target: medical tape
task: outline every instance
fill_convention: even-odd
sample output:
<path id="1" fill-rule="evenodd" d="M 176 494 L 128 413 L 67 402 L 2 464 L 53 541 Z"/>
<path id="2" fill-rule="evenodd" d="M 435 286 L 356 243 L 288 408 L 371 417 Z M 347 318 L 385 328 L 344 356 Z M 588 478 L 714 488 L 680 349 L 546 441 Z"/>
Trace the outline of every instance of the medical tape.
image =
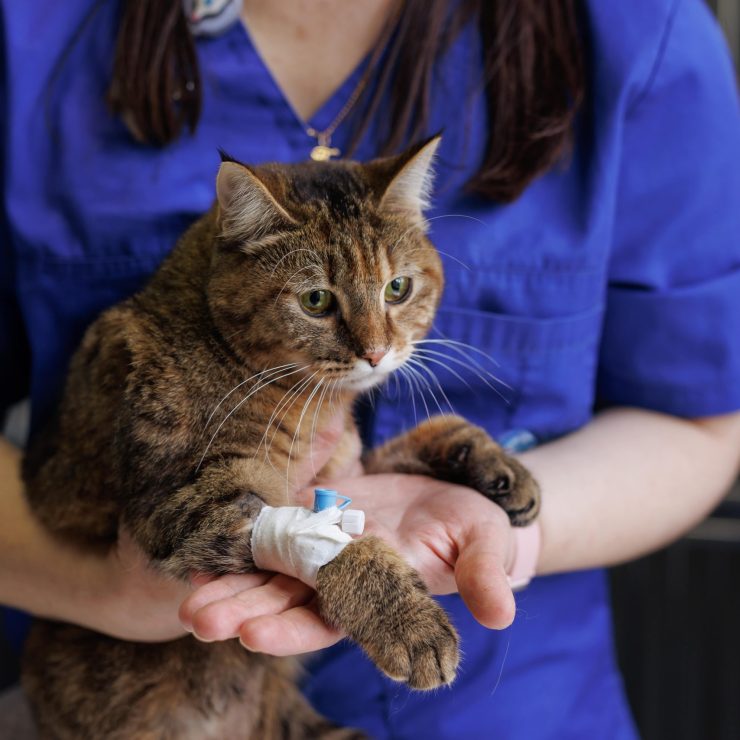
<path id="1" fill-rule="evenodd" d="M 259 569 L 278 572 L 294 577 L 315 588 L 318 570 L 337 556 L 352 539 L 350 535 L 342 531 L 339 525 L 343 512 L 335 506 L 316 512 L 300 507 L 276 507 L 264 506 L 253 526 L 251 543 L 254 562 Z"/>

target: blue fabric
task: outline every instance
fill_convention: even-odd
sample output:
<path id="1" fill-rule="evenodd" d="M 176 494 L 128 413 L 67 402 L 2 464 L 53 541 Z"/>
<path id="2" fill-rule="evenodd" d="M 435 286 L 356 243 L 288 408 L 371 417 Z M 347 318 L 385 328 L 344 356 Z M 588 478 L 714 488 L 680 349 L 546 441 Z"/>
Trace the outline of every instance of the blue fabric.
<path id="1" fill-rule="evenodd" d="M 610 620 L 606 580 L 603 571 L 593 571 L 577 574 L 536 579 L 517 599 L 517 617 L 511 628 L 495 634 L 478 625 L 456 595 L 439 599 L 463 636 L 463 661 L 454 687 L 430 693 L 409 691 L 381 675 L 356 646 L 342 643 L 322 653 L 320 659 L 309 666 L 312 675 L 306 686 L 308 698 L 318 709 L 346 724 L 362 727 L 374 738 L 450 738 L 521 738 L 527 740 L 593 739 L 618 740 L 637 736 L 622 695 L 621 679 L 614 667 L 614 656 L 609 638 Z"/>
<path id="2" fill-rule="evenodd" d="M 461 187 L 476 167 L 483 150 L 486 115 L 480 92 L 479 42 L 468 28 L 436 70 L 429 132 L 445 129 L 431 231 L 445 262 L 447 287 L 433 337 L 467 343 L 476 350 L 430 345 L 461 377 L 432 363 L 445 394 L 428 381 L 442 408 L 446 403 L 494 433 L 525 427 L 545 441 L 585 425 L 597 403 L 630 404 L 691 417 L 740 409 L 740 118 L 731 67 L 717 29 L 700 0 L 592 0 L 585 5 L 591 87 L 570 159 L 533 183 L 516 203 L 502 206 L 465 194 Z M 46 417 L 57 399 L 69 358 L 87 324 L 103 309 L 137 289 L 154 270 L 181 231 L 208 207 L 213 197 L 218 145 L 244 161 L 304 160 L 313 145 L 239 24 L 217 38 L 197 41 L 205 90 L 203 116 L 197 132 L 162 150 L 135 144 L 104 104 L 114 42 L 116 3 L 101 3 L 85 24 L 92 0 L 2 2 L 4 97 L 4 213 L 0 279 L 0 410 L 26 391 L 32 396 L 34 426 Z M 382 678 L 351 645 L 338 645 L 313 663 L 305 691 L 320 710 L 336 720 L 368 729 L 375 737 L 619 738 L 634 737 L 612 651 L 609 611 L 603 572 L 589 572 L 538 579 L 518 597 L 517 622 L 506 632 L 490 632 L 474 623 L 456 596 L 442 599 L 463 635 L 463 675 L 451 690 L 416 695 Z M 368 426 L 377 441 L 408 427 L 436 408 L 434 398 L 390 385 Z M 358 68 L 309 123 L 317 130 L 329 125 L 362 73 Z M 356 157 L 374 156 L 378 122 L 373 121 Z M 352 120 L 338 128 L 333 144 L 345 149 Z M 479 376 L 455 363 L 474 360 Z"/>

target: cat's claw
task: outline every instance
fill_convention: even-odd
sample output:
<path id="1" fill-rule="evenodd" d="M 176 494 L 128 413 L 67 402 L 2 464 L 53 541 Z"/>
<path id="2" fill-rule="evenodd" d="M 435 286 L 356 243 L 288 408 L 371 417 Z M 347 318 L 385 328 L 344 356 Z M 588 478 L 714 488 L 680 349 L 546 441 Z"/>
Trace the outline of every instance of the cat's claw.
<path id="1" fill-rule="evenodd" d="M 378 667 L 392 679 L 405 683 L 416 690 L 429 690 L 451 684 L 455 679 L 459 662 L 459 638 L 442 608 L 427 595 L 423 594 L 427 603 L 423 605 L 417 603 L 415 616 L 411 617 L 392 634 L 385 633 L 383 641 L 371 646 L 365 646 L 369 656 Z"/>
<path id="2" fill-rule="evenodd" d="M 379 669 L 393 679 L 407 684 L 414 689 L 427 690 L 451 683 L 455 678 L 459 660 L 459 638 L 445 611 L 428 593 L 419 575 L 385 543 L 371 535 L 351 542 L 335 559 L 320 568 L 317 578 L 318 609 L 327 623 L 343 631 L 360 645 Z"/>
<path id="3" fill-rule="evenodd" d="M 540 495 L 539 486 L 526 468 L 515 458 L 504 452 L 483 430 L 477 429 L 473 439 L 469 438 L 457 448 L 450 450 L 447 462 L 456 479 L 480 492 L 503 508 L 506 512 L 513 526 L 525 526 L 535 519 L 540 510 Z"/>

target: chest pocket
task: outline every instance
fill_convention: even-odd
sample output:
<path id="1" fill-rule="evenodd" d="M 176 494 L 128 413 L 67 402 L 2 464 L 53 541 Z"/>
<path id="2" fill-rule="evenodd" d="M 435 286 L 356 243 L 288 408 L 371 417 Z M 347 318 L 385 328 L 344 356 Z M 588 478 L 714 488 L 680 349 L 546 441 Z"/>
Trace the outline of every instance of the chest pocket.
<path id="1" fill-rule="evenodd" d="M 592 414 L 603 310 L 603 243 L 582 229 L 584 199 L 576 196 L 556 172 L 529 189 L 516 203 L 502 207 L 471 199 L 441 204 L 431 237 L 443 260 L 446 291 L 427 342 L 420 345 L 418 361 L 425 360 L 428 369 L 413 367 L 418 373 L 428 375 L 426 382 L 416 378 L 416 418 L 425 418 L 427 410 L 419 400 L 422 386 L 427 386 L 427 405 L 430 413 L 440 413 L 436 401 L 428 402 L 433 392 L 444 412 L 451 409 L 496 435 L 511 428 L 527 428 L 542 439 L 550 439 L 582 426 Z M 376 414 L 375 437 L 381 440 L 415 424 L 409 384 L 398 395 L 392 380 Z"/>
<path id="2" fill-rule="evenodd" d="M 529 429 L 542 439 L 555 437 L 580 426 L 587 421 L 592 412 L 602 310 L 594 309 L 569 316 L 546 319 L 513 316 L 454 306 L 440 309 L 427 341 L 421 345 L 417 361 L 427 366 L 413 365 L 417 380 L 400 382 L 398 390 L 392 380 L 377 405 L 375 429 L 377 439 L 386 438 L 413 426 L 429 414 L 454 411 L 496 435 L 508 429 L 520 427 Z"/>
<path id="3" fill-rule="evenodd" d="M 43 421 L 57 402 L 70 358 L 88 325 L 108 307 L 131 295 L 142 287 L 156 267 L 164 251 L 157 246 L 150 255 L 92 262 L 47 263 L 27 262 L 19 265 L 18 275 L 23 310 L 33 357 L 31 387 L 34 426 Z"/>

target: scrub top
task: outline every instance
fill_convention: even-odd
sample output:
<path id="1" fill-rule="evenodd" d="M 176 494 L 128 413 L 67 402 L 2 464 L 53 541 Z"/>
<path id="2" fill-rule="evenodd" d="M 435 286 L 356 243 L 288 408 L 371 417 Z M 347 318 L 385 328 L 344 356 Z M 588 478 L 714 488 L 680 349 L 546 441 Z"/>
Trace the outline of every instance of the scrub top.
<path id="1" fill-rule="evenodd" d="M 430 363 L 454 409 L 497 435 L 511 428 L 528 428 L 543 442 L 587 424 L 598 405 L 632 405 L 684 416 L 714 415 L 740 408 L 740 118 L 732 68 L 718 29 L 701 0 L 592 0 L 583 4 L 590 92 L 579 118 L 571 156 L 533 183 L 514 204 L 502 205 L 466 193 L 462 186 L 476 169 L 484 148 L 486 121 L 480 78 L 480 45 L 474 27 L 467 27 L 437 65 L 430 105 L 429 132 L 444 130 L 430 233 L 443 254 L 447 285 L 432 337 L 453 339 L 478 349 L 437 347 L 457 375 Z M 79 0 L 3 2 L 3 238 L 0 242 L 0 410 L 27 394 L 32 398 L 34 427 L 47 416 L 57 399 L 67 363 L 86 326 L 105 308 L 139 288 L 171 248 L 177 236 L 212 203 L 219 146 L 246 162 L 305 160 L 314 143 L 280 91 L 241 24 L 197 43 L 204 93 L 203 115 L 197 131 L 162 149 L 136 144 L 104 102 L 112 64 L 117 4 Z M 631 738 L 635 733 L 615 663 L 605 574 L 597 570 L 538 578 L 517 596 L 517 618 L 509 630 L 488 631 L 475 622 L 455 595 L 440 599 L 462 634 L 463 663 L 454 687 L 430 693 L 414 693 L 380 675 L 354 646 L 340 643 L 310 664 L 304 690 L 317 708 L 335 721 L 365 729 L 375 738 Z M 427 415 L 418 392 L 414 403 L 391 383 L 365 425 L 371 441 L 378 442 Z M 326 127 L 342 107 L 363 71 L 361 64 L 309 122 L 317 131 Z M 377 152 L 378 121 L 372 121 L 355 157 L 369 159 Z M 360 109 L 334 135 L 333 144 L 344 150 Z M 431 378 L 428 382 L 443 407 L 447 404 Z"/>

